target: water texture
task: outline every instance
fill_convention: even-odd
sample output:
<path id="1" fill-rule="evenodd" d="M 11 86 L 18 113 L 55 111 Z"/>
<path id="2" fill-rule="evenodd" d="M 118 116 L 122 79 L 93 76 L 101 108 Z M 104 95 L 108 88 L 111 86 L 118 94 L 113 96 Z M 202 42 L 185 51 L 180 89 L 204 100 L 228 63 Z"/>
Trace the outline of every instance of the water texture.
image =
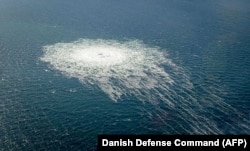
<path id="1" fill-rule="evenodd" d="M 250 115 L 249 111 L 250 99 L 250 17 L 250 1 L 224 0 L 212 1 L 184 0 L 156 1 L 148 0 L 128 1 L 106 0 L 83 0 L 67 1 L 49 0 L 39 1 L 25 0 L 21 1 L 11 0 L 0 0 L 0 150 L 96 150 L 97 134 L 250 134 Z"/>

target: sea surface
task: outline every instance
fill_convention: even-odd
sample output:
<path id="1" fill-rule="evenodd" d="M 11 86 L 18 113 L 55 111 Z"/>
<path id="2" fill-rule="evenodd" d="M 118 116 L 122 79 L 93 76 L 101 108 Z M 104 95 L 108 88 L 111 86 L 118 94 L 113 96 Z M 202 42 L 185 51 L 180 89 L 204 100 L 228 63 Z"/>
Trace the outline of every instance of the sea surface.
<path id="1" fill-rule="evenodd" d="M 250 134 L 250 8 L 250 0 L 244 0 L 140 0 L 41 0 L 0 0 L 0 150 L 54 150 L 97 150 L 97 134 Z"/>

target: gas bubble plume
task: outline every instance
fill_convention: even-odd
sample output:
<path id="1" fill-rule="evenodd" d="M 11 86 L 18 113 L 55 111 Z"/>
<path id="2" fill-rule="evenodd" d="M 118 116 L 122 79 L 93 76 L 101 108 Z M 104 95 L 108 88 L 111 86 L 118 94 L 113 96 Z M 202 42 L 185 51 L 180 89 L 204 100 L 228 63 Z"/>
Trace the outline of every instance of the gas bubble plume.
<path id="1" fill-rule="evenodd" d="M 146 45 L 141 40 L 132 40 L 124 41 L 97 39 L 80 39 L 76 41 L 68 43 L 58 43 L 51 45 L 43 46 L 44 55 L 40 59 L 45 62 L 50 64 L 52 68 L 61 72 L 65 75 L 71 78 L 77 78 L 83 85 L 96 85 L 112 100 L 116 102 L 120 99 L 133 97 L 145 103 L 146 102 L 154 105 L 154 110 L 149 110 L 142 108 L 147 120 L 160 125 L 166 133 L 205 134 L 222 134 L 230 128 L 230 133 L 235 134 L 240 128 L 243 133 L 249 133 L 249 120 L 243 117 L 242 114 L 224 101 L 220 94 L 223 94 L 223 89 L 220 85 L 216 85 L 208 87 L 201 85 L 199 89 L 203 92 L 203 95 L 197 95 L 197 91 L 194 88 L 190 78 L 183 68 L 175 64 L 168 56 L 166 50 L 163 50 L 158 47 Z"/>
<path id="2" fill-rule="evenodd" d="M 66 76 L 78 78 L 83 84 L 95 84 L 110 97 L 113 101 L 117 101 L 122 95 L 133 95 L 140 99 L 146 95 L 146 99 L 155 100 L 150 94 L 149 90 L 153 90 L 161 86 L 166 87 L 174 83 L 169 74 L 165 72 L 161 65 L 167 65 L 173 67 L 175 66 L 172 61 L 166 58 L 167 54 L 160 51 L 155 47 L 147 47 L 142 41 L 136 40 L 124 42 L 123 43 L 113 40 L 104 40 L 100 39 L 96 40 L 86 39 L 81 39 L 72 43 L 58 43 L 54 45 L 45 46 L 44 51 L 45 55 L 40 59 L 43 61 L 48 62 L 56 69 L 63 72 Z M 141 93 L 142 90 L 147 92 Z"/>

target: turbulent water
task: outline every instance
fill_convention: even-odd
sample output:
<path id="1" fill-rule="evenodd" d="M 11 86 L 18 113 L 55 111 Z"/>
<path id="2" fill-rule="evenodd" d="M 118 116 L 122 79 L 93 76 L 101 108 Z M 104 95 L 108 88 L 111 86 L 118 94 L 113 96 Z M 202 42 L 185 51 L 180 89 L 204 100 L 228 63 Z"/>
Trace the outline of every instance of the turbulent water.
<path id="1" fill-rule="evenodd" d="M 232 0 L 220 0 L 215 2 L 205 1 L 157 1 L 143 0 L 135 1 L 131 0 L 125 1 L 78 0 L 74 2 L 58 0 L 37 2 L 26 0 L 20 2 L 0 0 L 0 126 L 0 150 L 96 150 L 97 134 L 250 134 L 250 79 L 250 57 L 249 4 L 247 0 L 240 1 Z"/>
<path id="2" fill-rule="evenodd" d="M 167 123 L 168 110 L 175 110 L 174 117 L 187 124 L 185 126 L 178 123 L 180 127 L 188 133 L 207 134 L 212 134 L 223 133 L 220 129 L 215 121 L 224 122 L 224 126 L 229 126 L 232 132 L 237 127 L 242 127 L 246 133 L 249 129 L 247 123 L 238 122 L 236 127 L 235 122 L 228 118 L 229 122 L 225 121 L 224 117 L 234 114 L 239 117 L 238 111 L 223 101 L 221 97 L 215 94 L 208 89 L 203 87 L 209 94 L 209 99 L 199 95 L 199 101 L 195 96 L 193 85 L 183 69 L 172 62 L 167 56 L 166 51 L 164 52 L 157 47 L 147 46 L 140 40 L 121 41 L 97 39 L 98 40 L 86 39 L 82 39 L 69 43 L 57 43 L 53 45 L 48 45 L 43 48 L 44 54 L 41 58 L 41 60 L 50 64 L 52 68 L 60 71 L 69 78 L 73 77 L 79 79 L 79 81 L 85 85 L 96 85 L 114 101 L 117 102 L 122 98 L 127 99 L 132 96 L 143 102 L 146 101 L 153 104 L 162 123 L 178 133 L 179 130 Z M 160 103 L 163 104 L 165 109 L 160 109 Z M 204 115 L 211 114 L 212 118 Z M 181 91 L 181 95 L 177 94 Z M 152 113 L 147 111 L 149 115 Z M 224 91 L 219 89 L 218 91 Z"/>
<path id="3" fill-rule="evenodd" d="M 86 39 L 82 39 L 71 43 L 60 43 L 53 45 L 45 46 L 44 51 L 45 55 L 40 59 L 43 61 L 48 62 L 56 69 L 61 71 L 68 76 L 78 78 L 82 83 L 96 85 L 110 97 L 113 101 L 117 101 L 123 95 L 133 95 L 142 101 L 149 100 L 155 102 L 169 90 L 168 86 L 174 82 L 168 73 L 164 71 L 163 65 L 169 66 L 171 71 L 178 70 L 178 67 L 165 57 L 167 55 L 152 47 L 148 47 L 140 41 L 136 40 L 119 43 L 118 41 L 110 40 L 104 40 L 100 39 L 96 40 Z M 169 105 L 173 104 L 163 97 L 162 97 L 164 102 L 169 102 Z M 164 93 L 158 92 L 157 88 L 160 88 Z"/>

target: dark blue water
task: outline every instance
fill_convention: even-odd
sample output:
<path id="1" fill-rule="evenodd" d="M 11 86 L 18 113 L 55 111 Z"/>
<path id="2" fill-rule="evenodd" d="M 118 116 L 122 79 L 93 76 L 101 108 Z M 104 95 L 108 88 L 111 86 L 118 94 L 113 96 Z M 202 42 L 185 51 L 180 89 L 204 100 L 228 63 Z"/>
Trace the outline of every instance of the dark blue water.
<path id="1" fill-rule="evenodd" d="M 220 0 L 216 1 L 182 0 L 160 0 L 156 1 L 150 0 L 128 0 L 124 1 L 116 0 L 76 0 L 72 1 L 60 0 L 46 0 L 40 1 L 24 0 L 20 1 L 14 0 L 0 0 L 0 150 L 96 150 L 97 134 L 250 134 L 250 46 L 250 0 Z M 97 85 L 84 85 L 76 78 L 69 78 L 57 70 L 53 70 L 48 63 L 43 62 L 39 59 L 43 54 L 43 46 L 52 45 L 59 42 L 71 42 L 80 38 L 125 40 L 123 39 L 141 39 L 145 44 L 160 47 L 177 66 L 181 67 L 183 75 L 174 77 L 175 84 L 170 86 L 171 94 L 165 93 L 167 99 L 178 102 L 175 108 L 170 108 L 164 101 L 154 105 L 149 99 L 143 102 L 132 96 L 124 97 L 116 102 L 112 101 Z M 190 87 L 185 85 L 186 79 L 190 82 Z M 192 109 L 193 115 L 184 109 Z M 183 118 L 180 113 L 186 113 Z M 169 70 L 170 75 L 175 75 Z M 168 73 L 168 67 L 164 68 Z"/>

